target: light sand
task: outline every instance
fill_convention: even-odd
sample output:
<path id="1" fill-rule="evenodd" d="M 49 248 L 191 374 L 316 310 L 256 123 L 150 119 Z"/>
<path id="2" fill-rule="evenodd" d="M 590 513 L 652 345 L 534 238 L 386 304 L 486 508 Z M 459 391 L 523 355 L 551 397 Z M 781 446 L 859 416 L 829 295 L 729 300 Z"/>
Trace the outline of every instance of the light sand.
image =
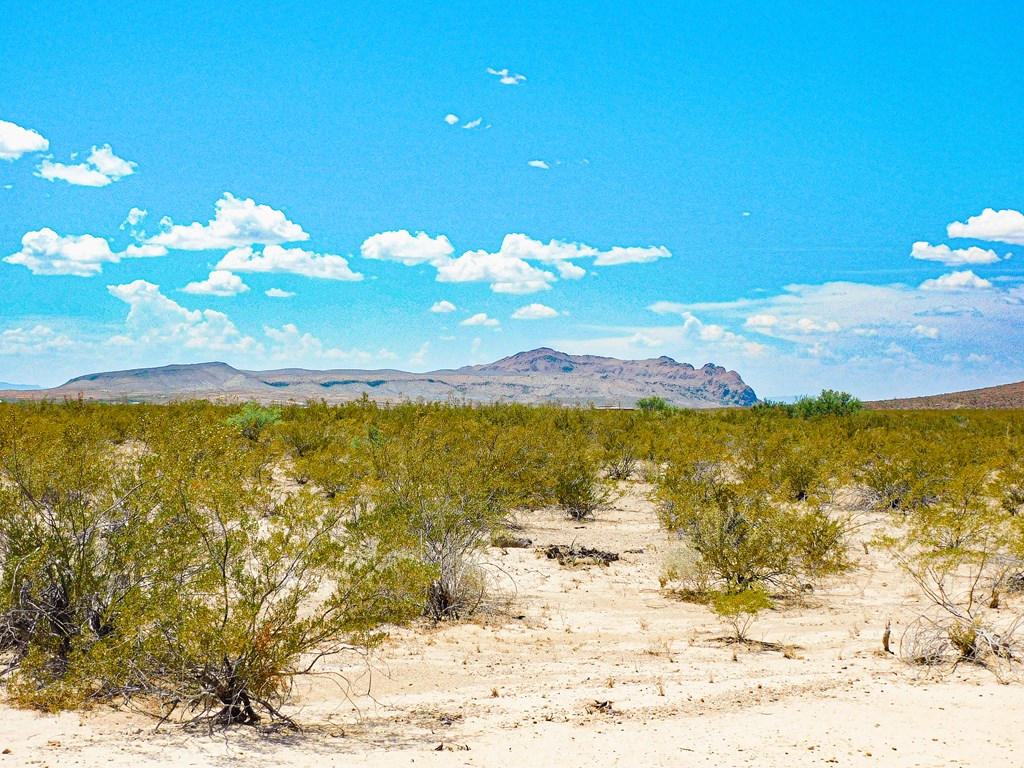
<path id="1" fill-rule="evenodd" d="M 1024 745 L 1019 713 L 1024 710 L 1024 685 L 1002 685 L 988 671 L 967 665 L 944 673 L 909 666 L 880 651 L 885 622 L 892 619 L 894 645 L 908 621 L 923 607 L 912 585 L 882 553 L 861 554 L 855 571 L 796 602 L 761 614 L 750 636 L 785 648 L 785 652 L 723 643 L 724 628 L 707 608 L 678 601 L 659 589 L 657 575 L 667 541 L 639 484 L 595 520 L 580 526 L 547 511 L 523 518 L 534 545 L 575 542 L 624 554 L 608 567 L 565 568 L 529 549 L 488 550 L 493 572 L 517 595 L 507 615 L 433 627 L 427 624 L 395 632 L 369 674 L 361 659 L 337 659 L 323 667 L 344 674 L 348 686 L 329 676 L 301 680 L 291 712 L 307 729 L 303 735 L 262 736 L 244 728 L 214 735 L 187 733 L 172 725 L 154 733 L 154 722 L 138 715 L 99 708 L 90 713 L 49 716 L 0 707 L 0 766 L 229 765 L 243 759 L 248 765 L 613 766 L 803 766 L 807 765 L 1008 766 L 1021 764 Z"/>

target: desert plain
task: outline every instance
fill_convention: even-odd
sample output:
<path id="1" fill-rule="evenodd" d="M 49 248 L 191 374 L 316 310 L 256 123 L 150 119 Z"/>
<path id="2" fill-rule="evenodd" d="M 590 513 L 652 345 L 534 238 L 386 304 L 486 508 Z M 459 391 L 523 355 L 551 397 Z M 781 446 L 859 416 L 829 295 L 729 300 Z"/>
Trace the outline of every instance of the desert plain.
<path id="1" fill-rule="evenodd" d="M 1018 714 L 1024 707 L 1024 687 L 973 664 L 937 667 L 911 665 L 882 650 L 883 629 L 891 621 L 893 650 L 910 622 L 928 608 L 920 592 L 885 552 L 869 543 L 885 523 L 884 513 L 862 513 L 852 543 L 857 562 L 850 572 L 759 613 L 744 644 L 729 641 L 730 631 L 707 606 L 687 602 L 658 582 L 664 558 L 675 542 L 660 528 L 648 484 L 626 481 L 610 506 L 582 524 L 553 509 L 524 513 L 519 521 L 532 546 L 486 549 L 484 563 L 503 596 L 492 609 L 460 622 L 420 622 L 393 631 L 385 645 L 370 656 L 334 657 L 319 668 L 323 674 L 299 679 L 288 712 L 303 729 L 267 731 L 241 725 L 227 730 L 187 730 L 126 709 L 97 705 L 86 711 L 49 715 L 0 704 L 0 766 L 280 766 L 499 766 L 1008 766 L 1017 764 L 1024 741 Z M 543 554 L 551 544 L 574 544 L 619 553 L 620 559 L 605 566 L 594 564 L 563 565 Z M 1011 595 L 1004 604 L 1011 611 L 1020 598 Z"/>

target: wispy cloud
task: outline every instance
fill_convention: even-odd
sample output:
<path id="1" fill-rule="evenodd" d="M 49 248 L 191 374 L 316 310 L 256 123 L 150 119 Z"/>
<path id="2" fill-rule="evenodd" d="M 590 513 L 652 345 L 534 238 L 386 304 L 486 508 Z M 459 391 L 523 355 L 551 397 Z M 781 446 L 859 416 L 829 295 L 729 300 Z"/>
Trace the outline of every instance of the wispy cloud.
<path id="1" fill-rule="evenodd" d="M 265 295 L 272 298 L 291 298 L 295 296 L 295 292 L 288 291 L 274 287 L 273 287 L 265 291 Z"/>
<path id="2" fill-rule="evenodd" d="M 36 355 L 58 351 L 65 351 L 77 347 L 78 343 L 64 334 L 56 332 L 51 328 L 40 323 L 32 327 L 25 328 L 20 327 L 8 329 L 0 332 L 0 355 Z"/>
<path id="3" fill-rule="evenodd" d="M 481 117 L 466 123 L 461 127 L 464 129 L 473 129 L 479 127 L 483 121 L 483 117 Z"/>
<path id="4" fill-rule="evenodd" d="M 550 170 L 550 165 L 546 162 L 542 160 L 530 160 L 527 164 L 532 167 L 546 170 Z"/>
<path id="5" fill-rule="evenodd" d="M 431 306 L 429 311 L 433 313 L 450 313 L 456 311 L 457 307 L 452 302 L 445 300 L 437 301 Z"/>
<path id="6" fill-rule="evenodd" d="M 126 326 L 127 333 L 111 339 L 107 342 L 121 347 L 136 346 L 147 348 L 162 346 L 184 350 L 258 352 L 262 349 L 257 341 L 241 332 L 226 314 L 213 310 L 188 310 L 163 294 L 158 285 L 142 280 L 136 280 L 131 283 L 107 286 L 111 295 L 129 305 Z"/>
<path id="7" fill-rule="evenodd" d="M 499 70 L 491 68 L 487 68 L 487 73 L 498 77 L 501 84 L 506 85 L 518 85 L 526 81 L 526 77 L 517 73 L 513 74 L 506 68 Z"/>

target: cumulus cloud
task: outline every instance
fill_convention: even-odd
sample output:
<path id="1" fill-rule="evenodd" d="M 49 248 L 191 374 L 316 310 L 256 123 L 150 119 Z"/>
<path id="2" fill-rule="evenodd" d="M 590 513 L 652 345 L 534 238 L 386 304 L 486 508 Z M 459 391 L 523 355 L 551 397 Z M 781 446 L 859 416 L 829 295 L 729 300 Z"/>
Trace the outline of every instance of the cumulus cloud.
<path id="1" fill-rule="evenodd" d="M 486 282 L 490 284 L 491 290 L 498 293 L 527 294 L 549 289 L 556 278 L 554 274 L 534 267 L 522 259 L 502 253 L 490 253 L 481 250 L 468 252 L 456 259 L 449 259 L 438 267 L 437 281 L 442 282 L 464 283 L 469 282 Z"/>
<path id="2" fill-rule="evenodd" d="M 997 211 L 991 208 L 987 208 L 979 215 L 968 218 L 967 223 L 955 222 L 948 225 L 947 230 L 948 236 L 954 238 L 969 238 L 988 241 L 1005 242 L 1024 246 L 1024 213 L 1010 209 Z"/>
<path id="3" fill-rule="evenodd" d="M 213 310 L 189 310 L 162 294 L 158 285 L 142 280 L 136 280 L 130 283 L 106 286 L 111 295 L 130 306 L 126 322 L 128 333 L 114 338 L 112 342 L 125 346 L 137 345 L 142 347 L 167 346 L 190 350 L 249 352 L 259 351 L 260 345 L 253 338 L 243 335 L 226 314 Z"/>
<path id="4" fill-rule="evenodd" d="M 526 81 L 526 77 L 518 73 L 512 74 L 508 68 L 497 70 L 489 67 L 486 71 L 490 74 L 498 77 L 501 84 L 508 85 L 518 85 Z"/>
<path id="5" fill-rule="evenodd" d="M 100 148 L 93 146 L 90 154 L 84 163 L 69 165 L 53 162 L 47 159 L 42 161 L 36 171 L 35 175 L 50 181 L 61 180 L 76 186 L 103 187 L 133 174 L 138 164 L 115 156 L 108 143 Z"/>
<path id="6" fill-rule="evenodd" d="M 922 290 L 943 291 L 957 291 L 987 289 L 992 287 L 992 283 L 988 280 L 979 277 L 970 270 L 954 271 L 934 279 L 926 280 L 918 287 Z"/>
<path id="7" fill-rule="evenodd" d="M 496 327 L 500 325 L 500 323 L 496 318 L 491 318 L 485 313 L 477 313 L 459 323 L 462 326 L 473 326 Z"/>
<path id="8" fill-rule="evenodd" d="M 450 313 L 456 311 L 457 307 L 451 302 L 444 299 L 433 304 L 430 309 L 430 312 L 435 313 Z"/>
<path id="9" fill-rule="evenodd" d="M 265 291 L 265 295 L 272 298 L 290 298 L 295 296 L 296 293 L 273 287 Z"/>
<path id="10" fill-rule="evenodd" d="M 288 220 L 284 213 L 269 206 L 255 203 L 253 199 L 239 199 L 226 192 L 216 204 L 215 218 L 204 225 L 197 222 L 187 225 L 174 225 L 166 217 L 160 221 L 164 231 L 150 238 L 147 242 L 179 250 L 204 250 L 242 247 L 257 244 L 277 244 L 309 240 L 309 236 L 300 226 Z"/>
<path id="11" fill-rule="evenodd" d="M 4 262 L 26 266 L 34 275 L 68 275 L 86 277 L 101 274 L 103 263 L 117 263 L 123 259 L 162 256 L 168 253 L 164 247 L 155 245 L 129 245 L 123 252 L 113 252 L 106 239 L 90 235 L 61 236 L 49 228 L 38 230 L 23 235 L 21 251 L 3 258 Z"/>
<path id="12" fill-rule="evenodd" d="M 549 289 L 559 279 L 580 279 L 586 275 L 586 270 L 574 263 L 575 259 L 593 258 L 596 265 L 605 266 L 632 263 L 646 263 L 672 255 L 666 248 L 629 248 L 615 247 L 605 252 L 584 244 L 552 240 L 547 243 L 516 233 L 506 234 L 498 251 L 490 252 L 483 250 L 467 251 L 455 259 L 451 255 L 454 250 L 450 241 L 444 236 L 432 237 L 422 232 L 412 235 L 405 230 L 376 234 L 362 243 L 361 252 L 364 258 L 399 262 L 409 266 L 428 264 L 437 268 L 437 282 L 486 282 L 497 293 L 526 294 Z M 555 270 L 550 272 L 529 262 L 538 262 Z"/>
<path id="13" fill-rule="evenodd" d="M 244 273 L 283 273 L 303 275 L 307 277 L 346 281 L 359 281 L 363 279 L 363 274 L 352 271 L 347 260 L 343 256 L 328 254 L 319 254 L 299 248 L 287 248 L 277 245 L 266 245 L 261 254 L 248 247 L 233 248 L 216 264 L 216 269 Z"/>
<path id="14" fill-rule="evenodd" d="M 444 120 L 447 124 L 451 125 L 455 125 L 459 122 L 460 118 L 453 114 L 449 114 L 445 116 Z"/>
<path id="15" fill-rule="evenodd" d="M 513 319 L 526 320 L 548 319 L 558 317 L 560 313 L 553 308 L 539 303 L 533 303 L 515 310 L 511 316 Z"/>
<path id="16" fill-rule="evenodd" d="M 443 235 L 434 238 L 421 231 L 412 236 L 406 229 L 376 234 L 367 239 L 361 246 L 361 255 L 368 259 L 399 262 L 407 266 L 413 266 L 425 263 L 434 264 L 445 261 L 455 250 L 448 238 Z"/>
<path id="17" fill-rule="evenodd" d="M 235 295 L 250 290 L 241 278 L 229 271 L 223 270 L 216 270 L 211 272 L 205 281 L 190 283 L 182 290 L 186 293 L 200 295 L 209 295 L 225 297 Z"/>
<path id="18" fill-rule="evenodd" d="M 49 142 L 35 130 L 23 128 L 12 122 L 0 120 L 0 159 L 10 161 L 17 160 L 25 154 L 46 151 L 49 147 Z"/>
<path id="19" fill-rule="evenodd" d="M 36 355 L 50 352 L 66 350 L 76 347 L 76 342 L 67 336 L 59 333 L 47 326 L 38 324 L 30 328 L 17 327 L 0 332 L 0 355 Z"/>
<path id="20" fill-rule="evenodd" d="M 1001 257 L 992 250 L 984 249 L 975 246 L 965 249 L 952 249 L 947 245 L 933 245 L 922 241 L 913 243 L 911 254 L 912 258 L 929 261 L 935 261 L 947 266 L 979 265 L 990 264 L 1000 261 Z"/>
<path id="21" fill-rule="evenodd" d="M 918 325 L 914 326 L 911 332 L 915 336 L 920 338 L 937 339 L 939 334 L 938 328 L 924 325 L 919 323 Z"/>
<path id="22" fill-rule="evenodd" d="M 546 161 L 542 160 L 530 160 L 527 164 L 532 167 L 546 170 L 550 170 L 550 165 Z"/>

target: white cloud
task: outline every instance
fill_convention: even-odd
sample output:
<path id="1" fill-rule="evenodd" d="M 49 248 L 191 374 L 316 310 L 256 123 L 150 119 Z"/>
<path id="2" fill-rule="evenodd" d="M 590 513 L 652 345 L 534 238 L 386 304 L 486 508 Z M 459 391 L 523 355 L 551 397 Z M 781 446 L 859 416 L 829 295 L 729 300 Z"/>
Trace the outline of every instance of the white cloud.
<path id="1" fill-rule="evenodd" d="M 134 206 L 129 212 L 126 218 L 119 228 L 124 229 L 137 227 L 140 222 L 147 216 L 148 212 L 145 210 Z"/>
<path id="2" fill-rule="evenodd" d="M 530 160 L 527 164 L 532 167 L 541 169 L 550 170 L 550 165 L 546 162 L 542 160 Z"/>
<path id="3" fill-rule="evenodd" d="M 67 336 L 59 333 L 44 325 L 40 324 L 30 328 L 19 327 L 0 332 L 0 355 L 36 355 L 51 352 L 71 349 L 77 346 L 75 342 Z"/>
<path id="4" fill-rule="evenodd" d="M 106 286 L 110 294 L 130 305 L 126 321 L 128 334 L 114 338 L 113 343 L 124 346 L 136 345 L 145 348 L 156 346 L 178 347 L 185 350 L 252 352 L 260 351 L 260 346 L 253 338 L 243 335 L 226 314 L 213 310 L 189 310 L 162 294 L 158 286 L 143 280 L 136 280 L 127 284 Z"/>
<path id="5" fill-rule="evenodd" d="M 246 273 L 283 273 L 303 275 L 307 277 L 347 281 L 359 281 L 363 279 L 363 274 L 352 271 L 347 260 L 343 256 L 328 254 L 319 254 L 299 248 L 285 248 L 278 245 L 266 245 L 261 253 L 257 253 L 250 247 L 235 248 L 227 253 L 216 266 L 216 270 L 223 270 Z"/>
<path id="6" fill-rule="evenodd" d="M 1010 209 L 997 211 L 991 208 L 987 208 L 979 215 L 970 217 L 966 223 L 956 222 L 949 224 L 947 228 L 948 236 L 954 238 L 969 238 L 988 241 L 1006 242 L 1020 245 L 1024 245 L 1024 213 Z"/>
<path id="7" fill-rule="evenodd" d="M 539 303 L 533 303 L 515 310 L 511 316 L 513 319 L 526 320 L 547 319 L 557 317 L 561 314 L 553 308 Z"/>
<path id="8" fill-rule="evenodd" d="M 295 293 L 274 287 L 265 291 L 265 295 L 272 298 L 290 298 L 295 296 Z"/>
<path id="9" fill-rule="evenodd" d="M 4 262 L 26 266 L 34 275 L 68 275 L 86 277 L 101 274 L 103 263 L 117 263 L 124 258 L 136 258 L 162 256 L 168 252 L 162 246 L 148 245 L 129 245 L 124 252 L 114 253 L 106 239 L 90 235 L 73 236 L 61 236 L 49 228 L 44 228 L 38 231 L 30 232 L 22 237 L 22 251 L 3 258 Z"/>
<path id="10" fill-rule="evenodd" d="M 922 290 L 943 291 L 958 291 L 980 289 L 987 289 L 992 287 L 992 283 L 988 280 L 979 277 L 970 270 L 954 271 L 934 279 L 926 280 L 918 287 Z"/>
<path id="11" fill-rule="evenodd" d="M 301 365 L 319 361 L 353 363 L 364 364 L 375 359 L 380 360 L 394 360 L 398 357 L 384 347 L 375 354 L 356 348 L 347 350 L 330 347 L 320 339 L 307 332 L 301 332 L 295 324 L 289 323 L 279 328 L 264 326 L 264 333 L 273 343 L 268 351 L 268 355 L 272 360 L 292 363 Z"/>
<path id="12" fill-rule="evenodd" d="M 226 192 L 216 204 L 215 218 L 204 225 L 197 222 L 189 225 L 173 225 L 167 217 L 161 220 L 161 225 L 166 230 L 151 238 L 148 242 L 179 250 L 204 250 L 242 247 L 257 244 L 277 244 L 309 240 L 309 236 L 300 226 L 288 220 L 284 213 L 269 206 L 255 203 L 253 199 L 239 199 Z"/>
<path id="13" fill-rule="evenodd" d="M 461 326 L 475 326 L 496 327 L 500 325 L 499 321 L 497 319 L 488 317 L 487 313 L 477 313 L 470 317 L 460 323 Z"/>
<path id="14" fill-rule="evenodd" d="M 663 258 L 671 258 L 671 252 L 662 245 L 661 247 L 626 247 L 614 247 L 606 252 L 599 253 L 594 262 L 595 266 L 609 266 L 613 265 L 650 263 Z"/>
<path id="15" fill-rule="evenodd" d="M 547 243 L 516 233 L 506 234 L 498 252 L 489 252 L 484 250 L 468 251 L 452 259 L 453 246 L 446 236 L 431 237 L 421 231 L 414 236 L 405 230 L 381 233 L 368 238 L 360 248 L 364 258 L 399 262 L 409 266 L 429 264 L 437 269 L 437 282 L 486 282 L 497 293 L 527 294 L 549 289 L 557 279 L 581 279 L 587 271 L 570 260 L 594 257 L 596 265 L 609 265 L 650 262 L 671 255 L 666 248 L 614 248 L 603 252 L 584 244 L 552 240 Z M 551 266 L 559 275 L 531 264 L 532 261 Z"/>
<path id="16" fill-rule="evenodd" d="M 492 68 L 487 68 L 488 73 L 499 77 L 499 83 L 506 85 L 518 85 L 525 81 L 526 77 L 518 73 L 512 74 L 507 68 L 500 70 L 496 70 Z"/>
<path id="17" fill-rule="evenodd" d="M 18 159 L 25 154 L 29 153 L 46 151 L 49 147 L 49 142 L 35 130 L 23 128 L 11 122 L 0 120 L 0 160 L 13 161 Z"/>
<path id="18" fill-rule="evenodd" d="M 481 125 L 482 121 L 482 117 L 466 123 L 461 127 L 464 129 L 472 129 L 476 128 Z"/>
<path id="19" fill-rule="evenodd" d="M 939 262 L 947 266 L 979 265 L 996 263 L 1002 258 L 992 250 L 983 249 L 975 246 L 965 249 L 952 249 L 947 245 L 933 245 L 923 241 L 913 243 L 911 255 L 915 259 Z"/>
<path id="20" fill-rule="evenodd" d="M 453 114 L 449 114 L 445 116 L 444 121 L 449 125 L 454 125 L 459 122 L 460 118 Z"/>
<path id="21" fill-rule="evenodd" d="M 445 261 L 455 250 L 448 238 L 443 235 L 433 238 L 422 231 L 413 236 L 406 230 L 399 230 L 376 234 L 368 238 L 361 246 L 361 255 L 368 259 L 399 262 L 407 266 L 413 266 L 425 263 L 434 264 Z"/>
<path id="22" fill-rule="evenodd" d="M 90 155 L 84 163 L 69 165 L 43 160 L 38 167 L 35 175 L 50 181 L 61 180 L 76 186 L 103 187 L 133 174 L 138 164 L 116 157 L 109 144 L 99 148 L 93 146 Z"/>
<path id="23" fill-rule="evenodd" d="M 227 270 L 215 270 L 209 274 L 208 278 L 203 281 L 190 283 L 182 290 L 186 293 L 200 295 L 209 295 L 225 297 L 235 295 L 250 290 L 240 277 Z"/>
<path id="24" fill-rule="evenodd" d="M 433 313 L 448 313 L 456 311 L 457 307 L 451 302 L 446 300 L 442 300 L 434 303 L 431 307 L 429 311 Z"/>
<path id="25" fill-rule="evenodd" d="M 926 326 L 922 324 L 915 325 L 910 333 L 920 338 L 937 339 L 940 331 L 935 327 Z"/>
<path id="26" fill-rule="evenodd" d="M 550 289 L 552 284 L 556 279 L 553 274 L 534 267 L 522 259 L 502 253 L 490 253 L 482 251 L 469 251 L 456 259 L 450 259 L 438 267 L 437 281 L 442 282 L 490 282 L 491 290 L 498 293 L 527 294 Z"/>

